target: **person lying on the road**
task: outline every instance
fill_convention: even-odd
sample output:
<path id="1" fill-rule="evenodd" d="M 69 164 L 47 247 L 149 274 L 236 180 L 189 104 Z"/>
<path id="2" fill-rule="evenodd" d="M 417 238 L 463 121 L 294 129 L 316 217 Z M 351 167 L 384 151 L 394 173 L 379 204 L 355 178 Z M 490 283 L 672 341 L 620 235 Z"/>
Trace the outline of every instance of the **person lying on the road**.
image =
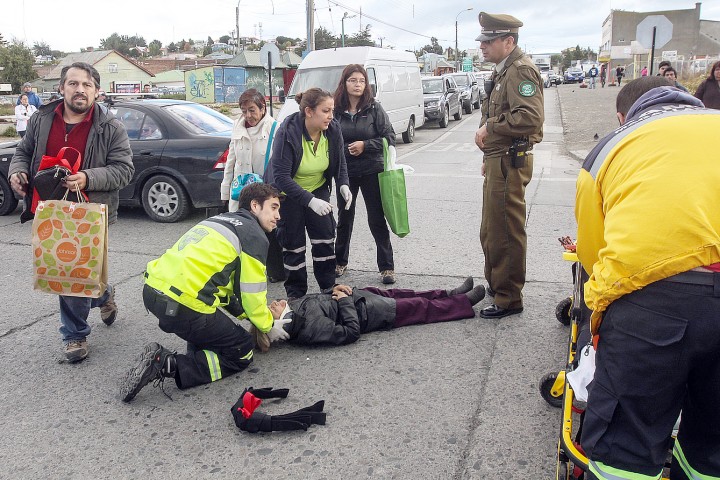
<path id="1" fill-rule="evenodd" d="M 355 342 L 362 333 L 411 325 L 441 322 L 475 317 L 473 306 L 485 297 L 484 285 L 473 287 L 473 279 L 469 276 L 460 286 L 451 290 L 414 291 L 405 289 L 394 289 L 384 290 L 373 287 L 355 288 L 345 285 L 335 285 L 330 293 L 309 294 L 289 301 L 278 299 L 269 305 L 277 326 L 281 326 L 289 335 L 287 339 L 290 343 L 306 345 L 343 345 Z M 270 338 L 255 332 L 256 342 L 264 352 L 272 341 L 285 339 L 277 337 Z"/>

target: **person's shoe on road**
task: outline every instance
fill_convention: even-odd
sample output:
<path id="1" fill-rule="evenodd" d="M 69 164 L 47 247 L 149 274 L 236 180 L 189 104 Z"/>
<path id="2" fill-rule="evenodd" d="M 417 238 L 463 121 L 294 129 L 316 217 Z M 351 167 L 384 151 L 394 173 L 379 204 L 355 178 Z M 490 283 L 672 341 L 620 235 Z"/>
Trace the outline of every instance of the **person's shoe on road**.
<path id="1" fill-rule="evenodd" d="M 340 277 L 344 275 L 345 274 L 347 269 L 347 265 L 336 265 L 335 271 L 335 275 L 336 277 Z"/>
<path id="2" fill-rule="evenodd" d="M 500 307 L 494 304 L 491 304 L 480 311 L 479 315 L 483 318 L 491 319 L 502 318 L 511 315 L 517 314 L 522 312 L 524 308 L 520 307 L 520 308 L 508 309 Z"/>
<path id="3" fill-rule="evenodd" d="M 486 288 L 486 292 L 488 296 L 494 297 L 495 295 L 495 291 L 491 288 L 489 284 L 488 285 Z"/>
<path id="4" fill-rule="evenodd" d="M 396 281 L 395 274 L 394 270 L 385 270 L 380 273 L 380 274 L 382 281 L 383 284 L 394 284 Z"/>
<path id="5" fill-rule="evenodd" d="M 70 363 L 75 363 L 79 362 L 83 360 L 87 357 L 88 353 L 88 345 L 87 340 L 83 338 L 78 340 L 72 340 L 68 341 L 65 345 L 65 354 L 66 360 Z"/>
<path id="6" fill-rule="evenodd" d="M 473 289 L 474 281 L 472 277 L 467 277 L 462 284 L 457 287 L 453 289 L 448 289 L 447 292 L 448 296 L 458 295 L 469 292 Z"/>
<path id="7" fill-rule="evenodd" d="M 473 306 L 480 302 L 485 296 L 485 288 L 483 285 L 479 285 L 464 293 L 468 298 Z"/>
<path id="8" fill-rule="evenodd" d="M 170 377 L 175 377 L 177 368 L 175 353 L 166 349 L 157 343 L 153 342 L 146 345 L 138 359 L 138 363 L 127 373 L 121 384 L 120 392 L 123 402 L 130 402 L 139 392 L 142 388 L 151 382 L 156 381 L 155 386 L 160 385 L 161 389 L 167 395 L 164 391 L 163 386 L 164 379 Z"/>
<path id="9" fill-rule="evenodd" d="M 115 302 L 114 293 L 114 286 L 108 285 L 109 294 L 108 298 L 105 303 L 100 306 L 100 310 L 101 320 L 108 326 L 114 323 L 117 315 L 118 308 Z"/>

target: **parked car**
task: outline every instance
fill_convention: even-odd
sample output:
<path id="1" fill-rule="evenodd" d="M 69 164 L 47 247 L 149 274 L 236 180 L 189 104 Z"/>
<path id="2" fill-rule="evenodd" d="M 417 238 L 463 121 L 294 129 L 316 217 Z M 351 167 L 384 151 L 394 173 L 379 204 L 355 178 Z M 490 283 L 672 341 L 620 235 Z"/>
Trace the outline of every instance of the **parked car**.
<path id="1" fill-rule="evenodd" d="M 424 102 L 424 112 L 426 120 L 438 120 L 441 128 L 446 128 L 449 123 L 449 118 L 452 114 L 456 121 L 462 119 L 462 106 L 460 100 L 460 93 L 455 82 L 450 73 L 442 76 L 422 77 L 422 82 Z"/>
<path id="2" fill-rule="evenodd" d="M 149 217 L 155 221 L 165 223 L 176 222 L 186 217 L 193 208 L 221 207 L 220 190 L 233 122 L 230 118 L 204 105 L 178 100 L 136 100 L 103 104 L 125 125 L 133 154 L 135 172 L 130 184 L 119 192 L 121 206 L 142 206 Z M 17 204 L 7 181 L 8 169 L 17 141 L 0 145 L 0 214 L 5 215 L 14 211 Z"/>
<path id="3" fill-rule="evenodd" d="M 580 83 L 584 81 L 584 73 L 582 69 L 578 67 L 570 67 L 565 71 L 564 78 L 564 83 Z"/>
<path id="4" fill-rule="evenodd" d="M 563 83 L 563 77 L 560 75 L 554 72 L 550 71 L 547 75 L 544 86 L 547 88 L 553 85 L 557 86 Z"/>
<path id="5" fill-rule="evenodd" d="M 15 211 L 18 204 L 18 200 L 14 195 L 9 183 L 8 174 L 10 162 L 14 154 L 19 141 L 15 140 L 0 143 L 0 215 L 7 215 Z"/>
<path id="6" fill-rule="evenodd" d="M 460 92 L 460 98 L 464 113 L 471 115 L 473 108 L 479 109 L 484 98 L 484 89 L 479 85 L 474 73 L 470 72 L 459 72 L 450 74 L 455 81 Z"/>

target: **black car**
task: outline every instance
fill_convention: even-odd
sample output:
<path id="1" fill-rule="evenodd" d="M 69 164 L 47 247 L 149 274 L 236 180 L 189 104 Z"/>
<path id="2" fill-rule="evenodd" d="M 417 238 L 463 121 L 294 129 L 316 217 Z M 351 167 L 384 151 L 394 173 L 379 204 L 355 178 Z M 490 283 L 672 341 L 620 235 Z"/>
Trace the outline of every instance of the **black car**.
<path id="1" fill-rule="evenodd" d="M 130 184 L 120 191 L 120 206 L 142 206 L 150 218 L 158 222 L 169 223 L 182 220 L 195 208 L 219 207 L 222 203 L 220 199 L 220 190 L 233 122 L 230 118 L 208 107 L 196 103 L 177 100 L 143 100 L 139 101 L 119 101 L 102 105 L 101 108 L 107 108 L 125 125 L 132 149 L 135 172 Z M 0 149 L 0 214 L 7 214 L 14 211 L 13 198 L 7 179 L 8 166 L 18 142 L 9 142 L 6 149 Z"/>

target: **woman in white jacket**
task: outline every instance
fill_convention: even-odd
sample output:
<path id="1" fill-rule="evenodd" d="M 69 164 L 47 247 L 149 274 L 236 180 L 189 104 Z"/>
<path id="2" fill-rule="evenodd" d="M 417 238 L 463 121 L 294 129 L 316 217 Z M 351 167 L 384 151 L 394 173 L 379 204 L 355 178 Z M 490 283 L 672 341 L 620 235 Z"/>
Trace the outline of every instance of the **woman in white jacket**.
<path id="1" fill-rule="evenodd" d="M 263 176 L 266 162 L 266 153 L 271 152 L 271 140 L 270 136 L 275 120 L 267 113 L 265 97 L 255 89 L 248 89 L 240 95 L 239 104 L 242 114 L 234 123 L 221 189 L 221 200 L 228 201 L 228 210 L 232 212 L 237 211 L 239 207 L 238 201 L 231 198 L 232 183 L 240 174 L 253 173 Z"/>
<path id="2" fill-rule="evenodd" d="M 239 99 L 239 105 L 241 109 L 241 116 L 235 121 L 231 138 L 221 189 L 221 199 L 228 202 L 228 211 L 233 212 L 239 210 L 239 202 L 231 198 L 233 180 L 242 174 L 255 173 L 262 178 L 270 156 L 276 121 L 267 113 L 265 96 L 255 89 L 249 89 L 242 93 Z M 282 250 L 276 238 L 276 230 L 267 234 L 269 242 L 268 256 L 266 265 L 268 277 L 271 282 L 284 281 L 286 277 L 282 259 Z"/>

